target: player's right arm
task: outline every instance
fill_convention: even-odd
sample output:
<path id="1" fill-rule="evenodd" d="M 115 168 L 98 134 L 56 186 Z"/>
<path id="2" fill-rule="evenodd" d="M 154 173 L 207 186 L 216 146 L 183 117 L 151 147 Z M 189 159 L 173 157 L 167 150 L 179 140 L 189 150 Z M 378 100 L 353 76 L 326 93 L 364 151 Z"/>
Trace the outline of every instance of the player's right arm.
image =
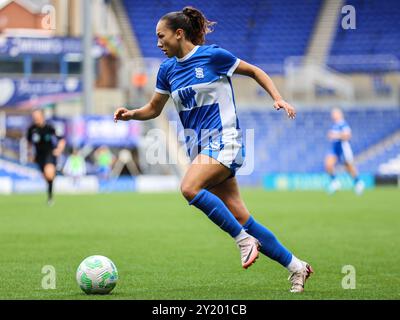
<path id="1" fill-rule="evenodd" d="M 33 151 L 32 134 L 32 125 L 30 128 L 29 126 L 26 137 L 27 141 L 27 155 L 29 163 L 34 161 Z"/>
<path id="2" fill-rule="evenodd" d="M 143 121 L 156 118 L 160 115 L 165 105 L 169 98 L 169 95 L 155 92 L 152 97 L 150 101 L 144 106 L 138 109 L 130 110 L 123 108 L 119 108 L 115 111 L 114 116 L 114 121 L 116 122 L 119 120 L 125 121 L 132 120 L 138 120 Z"/>
<path id="3" fill-rule="evenodd" d="M 256 66 L 241 60 L 233 73 L 250 77 L 254 79 L 271 97 L 274 101 L 273 107 L 277 110 L 284 109 L 290 119 L 294 119 L 296 115 L 295 108 L 283 99 L 281 95 L 269 75 L 260 68 Z"/>

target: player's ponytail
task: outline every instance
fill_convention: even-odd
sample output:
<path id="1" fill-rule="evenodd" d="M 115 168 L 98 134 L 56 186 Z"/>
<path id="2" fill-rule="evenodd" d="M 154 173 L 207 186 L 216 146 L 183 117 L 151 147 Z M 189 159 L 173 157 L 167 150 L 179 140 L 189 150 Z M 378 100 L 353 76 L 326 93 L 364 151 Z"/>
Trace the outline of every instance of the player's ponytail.
<path id="1" fill-rule="evenodd" d="M 165 15 L 160 19 L 167 21 L 168 26 L 174 31 L 178 29 L 183 29 L 185 33 L 186 38 L 191 41 L 195 45 L 201 45 L 205 43 L 205 35 L 213 31 L 212 26 L 217 22 L 212 22 L 207 19 L 200 10 L 193 7 L 187 6 L 182 11 L 178 12 L 172 12 Z"/>
<path id="2" fill-rule="evenodd" d="M 202 12 L 192 7 L 188 6 L 181 11 L 189 19 L 191 26 L 190 31 L 187 35 L 191 42 L 196 45 L 205 43 L 205 35 L 213 31 L 212 26 L 216 23 L 210 21 L 204 16 Z"/>

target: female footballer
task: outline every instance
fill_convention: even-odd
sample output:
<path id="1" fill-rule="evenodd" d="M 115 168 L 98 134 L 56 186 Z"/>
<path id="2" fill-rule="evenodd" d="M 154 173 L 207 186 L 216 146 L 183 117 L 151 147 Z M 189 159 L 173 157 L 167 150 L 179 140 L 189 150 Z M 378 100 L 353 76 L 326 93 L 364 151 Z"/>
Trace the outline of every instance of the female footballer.
<path id="1" fill-rule="evenodd" d="M 188 202 L 204 212 L 211 221 L 234 238 L 240 251 L 243 268 L 247 268 L 257 260 L 259 251 L 287 268 L 290 272 L 291 292 L 303 292 L 306 280 L 313 271 L 309 264 L 297 258 L 281 244 L 271 232 L 252 217 L 241 198 L 235 172 L 242 166 L 244 159 L 244 147 L 235 108 L 231 78 L 234 73 L 251 77 L 273 97 L 275 110 L 284 109 L 290 119 L 295 119 L 295 109 L 282 98 L 269 76 L 259 68 L 237 58 L 229 52 L 215 45 L 205 45 L 205 35 L 210 32 L 213 24 L 198 10 L 192 7 L 185 7 L 182 11 L 168 13 L 160 19 L 156 27 L 158 41 L 157 45 L 168 58 L 160 65 L 155 92 L 149 102 L 139 109 L 131 110 L 124 108 L 117 109 L 114 114 L 114 121 L 149 120 L 159 116 L 171 95 L 185 131 L 187 148 L 192 162 L 181 183 L 181 192 Z"/>

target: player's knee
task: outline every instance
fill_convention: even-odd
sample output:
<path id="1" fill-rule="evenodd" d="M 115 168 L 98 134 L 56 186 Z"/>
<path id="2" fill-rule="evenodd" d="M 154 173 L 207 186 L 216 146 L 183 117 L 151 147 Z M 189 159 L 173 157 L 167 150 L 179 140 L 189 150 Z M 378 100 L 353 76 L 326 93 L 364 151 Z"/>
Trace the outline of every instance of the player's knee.
<path id="1" fill-rule="evenodd" d="M 194 199 L 197 194 L 200 190 L 194 186 L 189 183 L 182 183 L 181 186 L 181 192 L 187 201 L 190 201 Z"/>
<path id="2" fill-rule="evenodd" d="M 330 171 L 332 168 L 331 164 L 327 161 L 325 163 L 325 169 L 328 171 Z"/>
<path id="3" fill-rule="evenodd" d="M 327 171 L 329 171 L 333 169 L 334 165 L 334 161 L 330 160 L 332 159 L 327 159 L 325 162 L 325 167 Z"/>
<path id="4" fill-rule="evenodd" d="M 54 180 L 55 176 L 55 173 L 54 172 L 49 170 L 50 171 L 45 171 L 44 176 L 47 181 L 51 181 Z"/>
<path id="5" fill-rule="evenodd" d="M 53 182 L 54 181 L 54 177 L 46 177 L 45 175 L 45 179 L 47 183 Z"/>

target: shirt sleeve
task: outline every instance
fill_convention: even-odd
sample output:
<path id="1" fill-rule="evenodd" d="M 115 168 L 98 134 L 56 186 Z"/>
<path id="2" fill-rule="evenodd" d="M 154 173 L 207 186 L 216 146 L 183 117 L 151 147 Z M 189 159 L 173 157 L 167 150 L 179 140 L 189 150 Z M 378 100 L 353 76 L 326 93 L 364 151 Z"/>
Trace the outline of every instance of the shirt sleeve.
<path id="1" fill-rule="evenodd" d="M 236 69 L 240 62 L 240 60 L 227 50 L 220 48 L 216 47 L 212 55 L 212 62 L 217 74 L 226 76 L 231 77 Z"/>
<path id="2" fill-rule="evenodd" d="M 342 125 L 341 131 L 344 133 L 351 133 L 351 129 L 349 125 L 346 123 Z"/>
<path id="3" fill-rule="evenodd" d="M 63 133 L 59 130 L 57 130 L 52 124 L 51 126 L 50 124 L 49 129 L 51 135 L 56 137 L 58 141 L 59 140 L 63 139 L 65 138 Z"/>
<path id="4" fill-rule="evenodd" d="M 166 69 L 164 65 L 161 65 L 158 72 L 157 77 L 156 87 L 155 91 L 159 93 L 169 95 L 171 90 L 171 88 L 167 78 Z"/>

